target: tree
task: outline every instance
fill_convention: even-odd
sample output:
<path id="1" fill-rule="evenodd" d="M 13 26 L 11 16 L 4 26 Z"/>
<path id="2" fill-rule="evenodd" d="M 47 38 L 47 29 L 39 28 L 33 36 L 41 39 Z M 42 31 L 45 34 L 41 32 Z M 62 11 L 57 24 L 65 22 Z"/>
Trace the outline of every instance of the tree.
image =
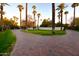
<path id="1" fill-rule="evenodd" d="M 75 27 L 73 27 L 74 19 L 71 23 L 70 29 L 78 30 L 79 32 L 79 17 L 76 17 L 75 20 Z"/>
<path id="2" fill-rule="evenodd" d="M 65 8 L 65 4 L 63 3 L 62 3 L 58 6 L 57 10 L 59 10 L 61 14 L 61 31 L 62 29 L 62 25 L 63 19 L 62 21 L 63 17 L 63 9 Z"/>
<path id="3" fill-rule="evenodd" d="M 3 20 L 3 16 L 5 13 L 3 10 L 5 9 L 3 8 L 5 5 L 9 5 L 6 3 L 0 3 L 0 10 L 1 18 L 1 22 Z M 2 32 L 3 30 L 3 24 L 1 26 L 2 28 Z"/>
<path id="4" fill-rule="evenodd" d="M 21 27 L 21 23 L 22 13 L 23 8 L 24 9 L 23 5 L 19 4 L 21 5 L 16 6 L 19 8 L 20 16 L 20 25 Z"/>
<path id="5" fill-rule="evenodd" d="M 27 21 L 27 25 L 29 28 L 34 26 L 32 25 L 34 25 L 32 21 Z"/>
<path id="6" fill-rule="evenodd" d="M 12 29 L 16 27 L 17 27 L 17 22 L 16 22 L 13 20 L 11 20 L 6 17 L 5 16 L 1 22 L 0 20 L 0 27 L 3 25 L 2 31 L 4 29 Z"/>
<path id="7" fill-rule="evenodd" d="M 27 22 L 27 26 L 28 28 L 33 27 L 33 21 L 29 20 Z M 26 25 L 26 21 L 22 21 L 22 27 L 24 27 L 25 29 Z"/>
<path id="8" fill-rule="evenodd" d="M 48 21 L 48 19 L 44 19 L 41 25 L 39 26 L 44 27 L 51 27 L 52 23 L 52 21 Z"/>
<path id="9" fill-rule="evenodd" d="M 6 13 L 3 11 L 2 15 L 4 15 Z M 1 15 L 1 10 L 0 13 Z"/>
<path id="10" fill-rule="evenodd" d="M 41 14 L 39 13 L 37 14 L 38 18 L 38 22 L 37 27 L 39 31 L 39 19 Z"/>
<path id="11" fill-rule="evenodd" d="M 4 14 L 3 9 L 4 11 L 3 6 L 8 5 L 7 3 L 0 3 L 1 15 L 1 20 L 3 20 L 3 12 Z"/>
<path id="12" fill-rule="evenodd" d="M 27 16 L 28 18 L 27 13 L 28 9 L 27 11 L 28 7 L 28 3 L 26 3 L 26 29 L 27 27 L 27 19 L 28 21 Z"/>
<path id="13" fill-rule="evenodd" d="M 55 3 L 52 3 L 52 32 L 54 35 L 54 31 L 53 31 L 55 28 Z"/>
<path id="14" fill-rule="evenodd" d="M 36 10 L 36 6 L 34 5 L 32 6 L 33 10 Z"/>
<path id="15" fill-rule="evenodd" d="M 4 15 L 6 13 L 3 11 L 2 15 Z M 0 14 L 1 15 L 1 10 L 0 9 Z M 0 21 L 1 19 L 1 17 L 2 16 L 0 16 Z"/>
<path id="16" fill-rule="evenodd" d="M 66 11 L 64 12 L 65 16 L 65 24 L 67 24 L 67 17 L 68 11 Z"/>
<path id="17" fill-rule="evenodd" d="M 37 12 L 36 11 L 36 6 L 34 4 L 32 7 L 33 9 L 34 21 L 36 25 L 36 21 L 35 16 Z M 33 28 L 34 30 L 35 25 Z"/>
<path id="18" fill-rule="evenodd" d="M 13 17 L 14 21 L 17 21 L 18 19 L 18 17 L 14 16 Z"/>
<path id="19" fill-rule="evenodd" d="M 76 17 L 75 20 L 75 25 L 78 26 L 79 26 L 79 17 Z M 73 25 L 74 21 L 74 19 L 71 23 L 71 27 Z"/>
<path id="20" fill-rule="evenodd" d="M 79 7 L 79 3 L 74 3 L 70 6 L 73 8 L 74 8 L 74 13 L 73 16 L 74 14 L 73 21 L 74 19 L 73 27 L 75 24 L 75 9 L 78 5 Z"/>

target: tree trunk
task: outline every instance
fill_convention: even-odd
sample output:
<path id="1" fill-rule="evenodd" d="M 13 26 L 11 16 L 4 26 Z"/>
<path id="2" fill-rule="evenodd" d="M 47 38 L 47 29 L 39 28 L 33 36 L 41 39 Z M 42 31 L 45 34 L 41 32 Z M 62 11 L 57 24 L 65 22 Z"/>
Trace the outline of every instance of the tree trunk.
<path id="1" fill-rule="evenodd" d="M 37 27 L 39 31 L 39 15 L 38 17 L 38 22 Z"/>
<path id="2" fill-rule="evenodd" d="M 35 29 L 35 25 L 36 23 L 35 19 L 35 15 L 34 13 L 34 18 L 33 27 L 33 31 Z"/>
<path id="3" fill-rule="evenodd" d="M 73 22 L 73 26 L 75 26 L 75 6 L 74 8 L 74 15 Z"/>
<path id="4" fill-rule="evenodd" d="M 64 30 L 68 29 L 67 28 L 67 14 L 65 14 L 65 21 Z"/>
<path id="5" fill-rule="evenodd" d="M 54 35 L 55 23 L 55 3 L 52 3 L 52 32 Z"/>
<path id="6" fill-rule="evenodd" d="M 20 13 L 20 29 L 21 27 L 21 11 Z"/>
<path id="7" fill-rule="evenodd" d="M 26 3 L 26 30 L 28 26 L 27 25 L 27 19 L 28 21 L 27 16 L 29 15 L 27 15 L 28 3 Z"/>
<path id="8" fill-rule="evenodd" d="M 60 23 L 60 16 L 59 16 L 59 23 Z M 60 15 L 60 14 L 59 14 Z"/>
<path id="9" fill-rule="evenodd" d="M 63 14 L 63 10 L 61 8 L 61 29 L 62 31 L 63 23 L 62 25 Z"/>
<path id="10" fill-rule="evenodd" d="M 4 20 L 3 19 L 3 6 L 1 2 L 1 20 L 0 21 Z M 2 27 L 2 32 L 3 30 L 3 24 L 1 25 Z"/>
<path id="11" fill-rule="evenodd" d="M 67 24 L 67 13 L 65 16 L 65 24 Z"/>
<path id="12" fill-rule="evenodd" d="M 3 20 L 3 6 L 1 2 L 1 20 Z"/>
<path id="13" fill-rule="evenodd" d="M 36 27 L 36 22 L 35 15 L 34 16 L 35 25 Z"/>

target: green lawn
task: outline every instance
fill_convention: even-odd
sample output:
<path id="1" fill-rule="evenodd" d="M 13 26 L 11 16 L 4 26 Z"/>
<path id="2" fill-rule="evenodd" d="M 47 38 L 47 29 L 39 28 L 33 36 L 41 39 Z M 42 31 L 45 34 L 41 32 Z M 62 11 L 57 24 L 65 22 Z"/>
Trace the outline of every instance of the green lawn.
<path id="1" fill-rule="evenodd" d="M 0 32 L 0 55 L 10 55 L 10 53 L 14 44 L 16 40 L 16 38 L 14 34 L 13 34 L 11 30 L 7 30 L 3 32 Z"/>
<path id="2" fill-rule="evenodd" d="M 53 31 L 56 33 L 54 34 L 52 34 L 52 30 L 26 30 L 28 31 L 24 30 L 22 31 L 25 32 L 26 32 L 35 34 L 48 36 L 53 35 L 64 35 L 65 33 L 65 31 L 57 30 Z"/>

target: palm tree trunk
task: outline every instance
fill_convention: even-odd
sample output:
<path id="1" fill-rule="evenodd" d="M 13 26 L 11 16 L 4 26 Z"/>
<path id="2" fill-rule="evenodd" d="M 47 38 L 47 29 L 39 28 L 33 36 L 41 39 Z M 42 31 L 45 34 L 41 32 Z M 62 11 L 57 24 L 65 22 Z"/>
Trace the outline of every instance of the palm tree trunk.
<path id="1" fill-rule="evenodd" d="M 60 23 L 60 16 L 59 16 L 59 23 Z M 60 14 L 59 14 L 60 15 Z"/>
<path id="2" fill-rule="evenodd" d="M 65 14 L 65 21 L 64 30 L 68 29 L 67 28 L 67 14 Z"/>
<path id="3" fill-rule="evenodd" d="M 73 27 L 75 24 L 75 6 L 74 8 L 74 14 L 73 23 Z"/>
<path id="4" fill-rule="evenodd" d="M 21 27 L 21 11 L 20 13 L 20 29 Z"/>
<path id="5" fill-rule="evenodd" d="M 65 16 L 65 21 L 66 23 L 64 24 L 67 24 L 67 13 Z"/>
<path id="6" fill-rule="evenodd" d="M 37 27 L 39 31 L 39 16 L 38 18 L 38 22 Z"/>
<path id="7" fill-rule="evenodd" d="M 36 22 L 35 19 L 35 13 L 34 15 L 34 19 L 33 26 L 33 30 L 34 30 Z"/>
<path id="8" fill-rule="evenodd" d="M 3 20 L 3 6 L 1 2 L 1 20 Z"/>
<path id="9" fill-rule="evenodd" d="M 34 28 L 36 26 L 36 22 L 35 15 L 34 16 L 35 25 Z"/>
<path id="10" fill-rule="evenodd" d="M 58 17 L 59 21 L 58 22 L 60 23 L 60 16 L 59 19 Z"/>
<path id="11" fill-rule="evenodd" d="M 4 20 L 3 19 L 3 6 L 1 2 L 1 20 L 0 21 Z M 2 32 L 3 30 L 3 23 L 2 25 Z"/>
<path id="12" fill-rule="evenodd" d="M 55 28 L 55 3 L 52 3 L 52 32 L 54 35 L 54 31 L 53 31 Z"/>
<path id="13" fill-rule="evenodd" d="M 61 8 L 61 29 L 62 31 L 63 23 L 62 25 L 63 14 L 63 10 Z"/>
<path id="14" fill-rule="evenodd" d="M 26 29 L 28 27 L 27 24 L 27 11 L 28 3 L 26 3 Z"/>

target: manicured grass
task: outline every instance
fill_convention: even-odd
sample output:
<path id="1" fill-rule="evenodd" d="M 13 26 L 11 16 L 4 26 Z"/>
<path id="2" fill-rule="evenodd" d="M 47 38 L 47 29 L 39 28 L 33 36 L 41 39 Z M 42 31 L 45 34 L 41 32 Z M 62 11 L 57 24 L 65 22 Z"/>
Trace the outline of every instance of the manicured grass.
<path id="1" fill-rule="evenodd" d="M 52 30 L 26 30 L 28 31 L 24 30 L 22 31 L 25 32 L 26 32 L 35 34 L 48 36 L 53 35 L 63 35 L 65 34 L 65 31 L 57 30 L 53 31 L 56 33 L 54 34 L 52 32 Z"/>
<path id="2" fill-rule="evenodd" d="M 11 30 L 7 30 L 3 32 L 0 32 L 0 55 L 10 55 L 10 53 L 14 44 L 16 40 L 16 38 L 12 32 Z"/>

